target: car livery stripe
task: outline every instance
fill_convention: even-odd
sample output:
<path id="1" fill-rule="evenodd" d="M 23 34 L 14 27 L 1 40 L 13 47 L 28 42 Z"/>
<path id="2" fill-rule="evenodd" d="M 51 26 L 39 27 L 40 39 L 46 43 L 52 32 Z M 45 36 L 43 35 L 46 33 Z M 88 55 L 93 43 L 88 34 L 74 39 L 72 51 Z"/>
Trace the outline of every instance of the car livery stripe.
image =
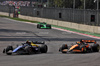
<path id="1" fill-rule="evenodd" d="M 19 49 L 23 47 L 24 46 L 19 46 L 13 50 L 13 54 L 14 53 Z"/>

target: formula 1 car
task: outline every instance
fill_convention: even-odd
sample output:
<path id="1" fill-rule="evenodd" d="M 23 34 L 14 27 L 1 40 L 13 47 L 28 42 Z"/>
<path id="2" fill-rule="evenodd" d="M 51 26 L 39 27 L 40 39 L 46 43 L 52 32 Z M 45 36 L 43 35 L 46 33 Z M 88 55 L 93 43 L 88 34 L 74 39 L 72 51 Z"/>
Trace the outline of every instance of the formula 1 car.
<path id="1" fill-rule="evenodd" d="M 39 23 L 37 24 L 37 28 L 42 29 L 51 29 L 51 25 L 44 22 L 43 23 Z"/>
<path id="2" fill-rule="evenodd" d="M 95 52 L 99 52 L 99 44 L 97 44 L 95 40 L 80 40 L 80 42 L 76 42 L 76 44 L 70 46 L 70 49 L 67 44 L 63 44 L 59 49 L 60 52 L 64 53 L 71 52 L 78 53 L 82 53 Z"/>
<path id="3" fill-rule="evenodd" d="M 26 43 L 22 43 L 22 45 L 18 46 L 17 45 L 14 49 L 13 46 L 7 46 L 3 51 L 3 53 L 6 53 L 7 55 L 18 54 L 27 54 L 31 55 L 29 54 L 40 53 L 47 53 L 48 48 L 46 44 L 44 42 L 40 42 L 34 41 L 35 42 L 31 41 L 26 41 Z M 40 44 L 41 44 L 41 46 L 37 45 Z"/>

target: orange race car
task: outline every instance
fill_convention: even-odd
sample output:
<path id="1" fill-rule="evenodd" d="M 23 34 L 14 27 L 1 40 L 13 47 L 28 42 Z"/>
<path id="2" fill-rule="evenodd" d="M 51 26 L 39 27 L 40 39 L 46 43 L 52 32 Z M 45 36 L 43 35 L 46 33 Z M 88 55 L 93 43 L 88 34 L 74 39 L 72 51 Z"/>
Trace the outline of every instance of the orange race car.
<path id="1" fill-rule="evenodd" d="M 70 49 L 67 44 L 63 44 L 59 49 L 59 51 L 63 53 L 72 52 L 79 52 L 83 53 L 92 52 L 99 52 L 99 44 L 97 44 L 95 40 L 82 40 L 82 39 L 78 42 L 75 43 L 77 44 L 71 45 Z"/>

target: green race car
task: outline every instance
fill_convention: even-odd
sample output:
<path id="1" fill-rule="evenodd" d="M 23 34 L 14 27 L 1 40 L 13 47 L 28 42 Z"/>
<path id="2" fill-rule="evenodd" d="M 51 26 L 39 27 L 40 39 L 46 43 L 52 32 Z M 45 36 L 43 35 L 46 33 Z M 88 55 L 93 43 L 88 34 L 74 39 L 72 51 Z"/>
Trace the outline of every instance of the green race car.
<path id="1" fill-rule="evenodd" d="M 37 28 L 42 29 L 51 29 L 51 25 L 44 22 L 40 23 L 38 23 L 37 26 Z"/>

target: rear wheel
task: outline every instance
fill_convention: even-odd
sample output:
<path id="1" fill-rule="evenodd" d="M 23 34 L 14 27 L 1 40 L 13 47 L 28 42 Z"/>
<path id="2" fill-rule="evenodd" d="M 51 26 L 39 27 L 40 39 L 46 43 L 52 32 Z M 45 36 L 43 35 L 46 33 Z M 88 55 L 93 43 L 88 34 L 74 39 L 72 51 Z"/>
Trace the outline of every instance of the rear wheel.
<path id="1" fill-rule="evenodd" d="M 51 29 L 51 25 L 49 25 L 50 30 Z"/>
<path id="2" fill-rule="evenodd" d="M 92 51 L 95 52 L 99 52 L 99 44 L 94 44 L 92 47 Z"/>
<path id="3" fill-rule="evenodd" d="M 37 28 L 39 28 L 39 24 L 37 24 Z"/>
<path id="4" fill-rule="evenodd" d="M 63 44 L 61 48 L 60 46 L 59 52 L 60 51 L 63 53 L 67 53 L 67 52 L 62 50 L 67 49 L 68 49 L 68 48 L 67 44 Z"/>
<path id="5" fill-rule="evenodd" d="M 48 49 L 47 45 L 42 45 L 40 48 L 41 53 L 47 53 Z"/>
<path id="6" fill-rule="evenodd" d="M 48 28 L 51 29 L 51 25 L 47 24 L 46 27 L 50 27 Z"/>

